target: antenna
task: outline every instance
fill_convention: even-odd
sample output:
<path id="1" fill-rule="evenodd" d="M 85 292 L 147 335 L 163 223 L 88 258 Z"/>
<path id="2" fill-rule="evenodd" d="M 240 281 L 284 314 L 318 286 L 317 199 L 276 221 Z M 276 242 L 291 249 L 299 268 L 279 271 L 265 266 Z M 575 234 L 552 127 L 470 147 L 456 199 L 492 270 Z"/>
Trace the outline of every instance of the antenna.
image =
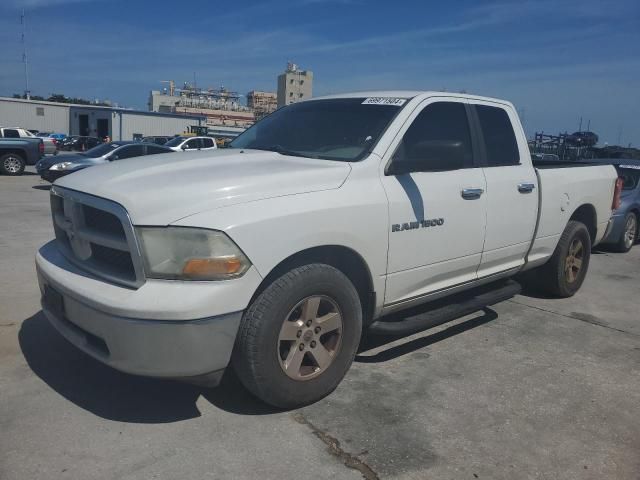
<path id="1" fill-rule="evenodd" d="M 28 76 L 28 65 L 26 45 L 26 16 L 24 8 L 21 15 L 22 33 L 21 39 L 23 46 L 23 62 L 24 66 L 25 86 L 25 90 L 24 94 L 26 99 L 30 99 L 30 94 Z"/>

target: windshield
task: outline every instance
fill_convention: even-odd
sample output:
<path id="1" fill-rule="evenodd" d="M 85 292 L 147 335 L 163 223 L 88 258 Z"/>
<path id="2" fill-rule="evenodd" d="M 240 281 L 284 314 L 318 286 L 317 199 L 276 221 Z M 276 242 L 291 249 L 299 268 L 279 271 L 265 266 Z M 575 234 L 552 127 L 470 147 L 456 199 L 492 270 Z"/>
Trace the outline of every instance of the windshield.
<path id="1" fill-rule="evenodd" d="M 165 146 L 170 147 L 174 147 L 178 146 L 184 141 L 184 137 L 175 137 L 173 138 L 164 144 Z"/>
<path id="2" fill-rule="evenodd" d="M 282 154 L 342 161 L 357 161 L 369 153 L 391 121 L 400 110 L 406 99 L 341 98 L 303 102 L 290 105 L 275 112 L 257 123 L 232 141 L 228 148 L 243 148 L 274 151 Z"/>
<path id="3" fill-rule="evenodd" d="M 121 145 L 114 143 L 109 143 L 107 144 L 101 144 L 85 152 L 84 151 L 84 155 L 89 157 L 96 158 L 100 157 L 110 152 Z"/>

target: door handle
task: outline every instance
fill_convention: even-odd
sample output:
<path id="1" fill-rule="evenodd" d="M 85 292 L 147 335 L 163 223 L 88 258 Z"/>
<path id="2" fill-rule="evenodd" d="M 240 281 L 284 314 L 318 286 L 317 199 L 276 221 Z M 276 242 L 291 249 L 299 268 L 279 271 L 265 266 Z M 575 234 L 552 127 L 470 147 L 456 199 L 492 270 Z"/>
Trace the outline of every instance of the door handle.
<path id="1" fill-rule="evenodd" d="M 461 194 L 463 198 L 468 200 L 477 199 L 484 193 L 484 190 L 480 188 L 466 188 L 461 191 Z"/>
<path id="2" fill-rule="evenodd" d="M 529 193 L 533 191 L 535 187 L 535 184 L 526 182 L 524 183 L 519 183 L 517 187 L 519 192 L 522 193 Z"/>

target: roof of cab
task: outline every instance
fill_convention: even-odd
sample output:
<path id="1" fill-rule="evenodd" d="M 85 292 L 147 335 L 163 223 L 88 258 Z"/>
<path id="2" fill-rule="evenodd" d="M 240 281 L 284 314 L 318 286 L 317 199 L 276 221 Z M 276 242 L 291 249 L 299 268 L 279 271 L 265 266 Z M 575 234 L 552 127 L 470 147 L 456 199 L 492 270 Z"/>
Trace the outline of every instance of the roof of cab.
<path id="1" fill-rule="evenodd" d="M 433 96 L 445 96 L 462 98 L 492 102 L 503 104 L 511 105 L 510 102 L 502 99 L 473 95 L 465 93 L 452 92 L 434 91 L 404 90 L 390 90 L 388 91 L 370 91 L 354 92 L 328 95 L 309 99 L 309 101 L 318 100 L 340 98 L 359 98 L 380 97 L 403 98 L 411 99 L 419 96 L 425 98 Z"/>

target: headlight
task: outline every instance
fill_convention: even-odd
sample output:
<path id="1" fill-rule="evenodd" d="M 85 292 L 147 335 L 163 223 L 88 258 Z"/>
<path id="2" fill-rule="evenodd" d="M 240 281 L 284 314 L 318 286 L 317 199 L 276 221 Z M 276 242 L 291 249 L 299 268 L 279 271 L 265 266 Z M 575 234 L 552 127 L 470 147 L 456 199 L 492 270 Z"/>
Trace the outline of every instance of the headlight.
<path id="1" fill-rule="evenodd" d="M 146 276 L 152 278 L 191 280 L 222 280 L 238 277 L 244 274 L 251 265 L 249 261 L 236 244 L 223 232 L 197 228 L 177 227 L 140 227 L 137 231 L 141 244 Z"/>
<path id="2" fill-rule="evenodd" d="M 56 171 L 60 171 L 71 170 L 80 167 L 80 164 L 79 164 L 72 162 L 63 162 L 61 163 L 55 164 L 48 169 L 51 170 Z"/>

